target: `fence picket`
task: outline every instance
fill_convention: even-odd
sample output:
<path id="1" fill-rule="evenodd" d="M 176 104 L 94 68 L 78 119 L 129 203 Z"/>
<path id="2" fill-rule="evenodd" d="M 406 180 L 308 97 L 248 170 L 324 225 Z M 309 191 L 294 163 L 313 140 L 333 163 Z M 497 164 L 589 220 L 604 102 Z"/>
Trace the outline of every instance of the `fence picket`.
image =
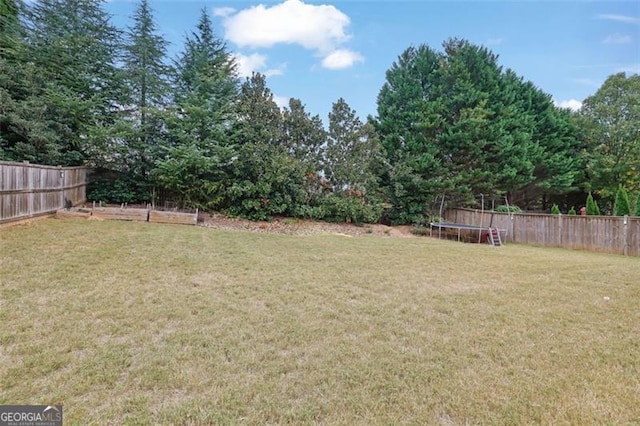
<path id="1" fill-rule="evenodd" d="M 452 209 L 445 212 L 445 220 L 458 223 L 479 226 L 487 226 L 491 220 L 494 226 L 507 230 L 506 241 L 514 243 L 547 247 L 556 247 L 586 250 L 633 256 L 640 256 L 640 217 L 590 216 L 557 215 L 522 213 L 515 214 L 490 212 L 468 209 Z"/>
<path id="2" fill-rule="evenodd" d="M 53 212 L 65 207 L 65 200 L 69 200 L 74 206 L 86 201 L 86 181 L 87 169 L 83 167 L 56 167 L 31 164 L 0 161 L 0 223 L 23 219 Z"/>

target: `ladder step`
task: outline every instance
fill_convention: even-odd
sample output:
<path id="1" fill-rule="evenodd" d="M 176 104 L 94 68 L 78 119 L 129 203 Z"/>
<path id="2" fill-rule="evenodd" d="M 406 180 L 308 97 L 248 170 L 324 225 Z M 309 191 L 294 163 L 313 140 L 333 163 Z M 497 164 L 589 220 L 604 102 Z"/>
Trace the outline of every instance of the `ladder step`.
<path id="1" fill-rule="evenodd" d="M 490 245 L 495 246 L 503 246 L 499 230 L 496 228 L 489 228 L 487 237 L 488 236 L 487 240 Z"/>

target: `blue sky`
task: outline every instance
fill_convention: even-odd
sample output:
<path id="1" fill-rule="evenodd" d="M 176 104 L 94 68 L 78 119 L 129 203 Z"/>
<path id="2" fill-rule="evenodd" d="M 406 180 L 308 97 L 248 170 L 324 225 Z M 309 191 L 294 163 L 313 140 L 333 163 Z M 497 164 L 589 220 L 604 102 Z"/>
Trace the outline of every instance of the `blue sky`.
<path id="1" fill-rule="evenodd" d="M 640 73 L 640 1 L 477 1 L 303 0 L 255 1 L 214 0 L 203 1 L 149 0 L 160 32 L 171 43 L 170 56 L 174 56 L 181 50 L 186 35 L 194 30 L 202 8 L 210 13 L 217 36 L 227 41 L 229 51 L 236 55 L 243 73 L 257 71 L 267 75 L 268 84 L 281 106 L 291 97 L 299 98 L 311 114 L 319 114 L 325 123 L 333 102 L 342 97 L 363 119 L 369 114 L 376 115 L 376 97 L 385 80 L 385 72 L 407 47 L 426 44 L 440 51 L 443 41 L 451 37 L 464 38 L 476 44 L 483 44 L 499 56 L 499 63 L 505 68 L 510 68 L 553 97 L 558 104 L 575 108 L 587 97 L 593 94 L 609 75 L 617 72 Z M 129 0 L 112 0 L 105 5 L 117 27 L 125 28 L 138 2 Z"/>

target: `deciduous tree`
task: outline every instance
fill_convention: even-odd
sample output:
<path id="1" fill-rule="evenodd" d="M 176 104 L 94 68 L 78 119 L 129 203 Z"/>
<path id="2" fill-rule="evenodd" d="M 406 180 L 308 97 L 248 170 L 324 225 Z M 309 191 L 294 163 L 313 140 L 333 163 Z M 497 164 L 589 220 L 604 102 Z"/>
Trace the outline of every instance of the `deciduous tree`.
<path id="1" fill-rule="evenodd" d="M 619 73 L 609 77 L 595 94 L 586 99 L 581 110 L 581 114 L 585 120 L 588 154 L 587 167 L 589 183 L 592 189 L 611 206 L 619 184 L 633 192 L 640 191 L 640 75 L 635 74 L 628 76 L 624 73 Z"/>

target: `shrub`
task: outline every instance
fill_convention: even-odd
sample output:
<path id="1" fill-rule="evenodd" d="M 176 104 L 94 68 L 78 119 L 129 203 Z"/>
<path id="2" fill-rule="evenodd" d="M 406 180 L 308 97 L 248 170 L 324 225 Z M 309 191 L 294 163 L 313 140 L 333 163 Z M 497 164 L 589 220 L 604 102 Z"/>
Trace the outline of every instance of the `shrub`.
<path id="1" fill-rule="evenodd" d="M 569 211 L 568 210 L 568 215 L 576 215 L 576 211 L 573 205 Z"/>
<path id="2" fill-rule="evenodd" d="M 423 226 L 417 225 L 413 225 L 410 232 L 415 235 L 420 236 L 425 236 L 429 235 L 430 231 L 430 227 Z"/>
<path id="3" fill-rule="evenodd" d="M 523 211 L 520 207 L 512 205 L 508 206 L 506 205 L 502 205 L 495 208 L 496 213 L 497 212 L 504 213 L 520 213 Z"/>
<path id="4" fill-rule="evenodd" d="M 551 213 L 557 215 L 561 213 L 559 208 L 557 204 L 553 204 L 552 208 L 551 209 Z"/>
<path id="5" fill-rule="evenodd" d="M 589 193 L 589 194 L 586 201 L 586 215 L 600 215 L 600 210 L 598 206 L 591 193 Z"/>
<path id="6" fill-rule="evenodd" d="M 616 194 L 615 204 L 614 208 L 614 212 L 615 216 L 621 216 L 630 215 L 631 211 L 629 197 L 627 192 L 624 187 L 620 186 Z"/>
<path id="7" fill-rule="evenodd" d="M 635 212 L 635 216 L 636 216 L 640 217 L 640 192 L 636 200 Z"/>

